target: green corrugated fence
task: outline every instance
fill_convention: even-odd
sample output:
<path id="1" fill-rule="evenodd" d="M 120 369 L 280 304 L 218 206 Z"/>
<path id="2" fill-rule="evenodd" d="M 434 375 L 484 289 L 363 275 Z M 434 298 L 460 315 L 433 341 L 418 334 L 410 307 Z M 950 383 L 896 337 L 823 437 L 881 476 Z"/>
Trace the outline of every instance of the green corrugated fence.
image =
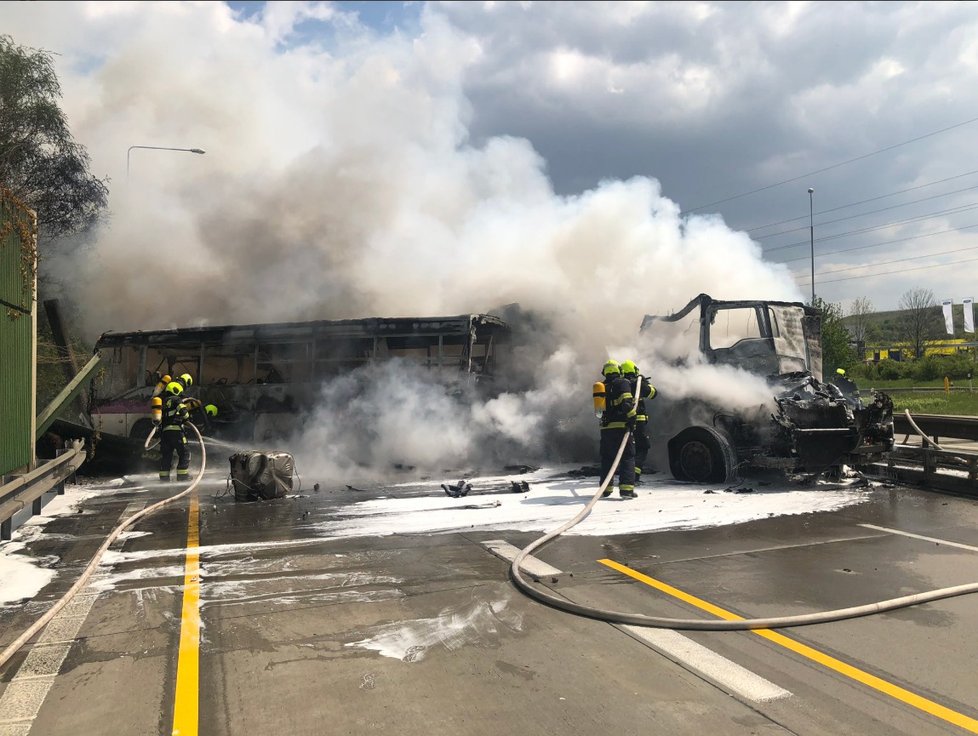
<path id="1" fill-rule="evenodd" d="M 34 455 L 34 440 L 36 365 L 35 329 L 36 323 L 36 220 L 33 213 L 6 190 L 0 188 L 0 475 L 27 468 L 32 464 Z"/>

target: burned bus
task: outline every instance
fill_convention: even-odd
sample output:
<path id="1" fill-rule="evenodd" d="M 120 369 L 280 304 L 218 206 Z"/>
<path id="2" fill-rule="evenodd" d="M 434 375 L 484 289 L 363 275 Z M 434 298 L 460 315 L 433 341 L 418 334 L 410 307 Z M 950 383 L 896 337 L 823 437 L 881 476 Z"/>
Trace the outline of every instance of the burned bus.
<path id="1" fill-rule="evenodd" d="M 235 325 L 102 334 L 95 346 L 103 359 L 104 373 L 93 388 L 89 413 L 94 430 L 104 438 L 127 438 L 141 444 L 151 430 L 148 401 L 161 376 L 188 373 L 195 379 L 193 395 L 219 408 L 214 435 L 242 441 L 262 441 L 294 430 L 299 408 L 310 404 L 325 381 L 377 361 L 402 359 L 435 371 L 465 374 L 482 386 L 490 386 L 498 370 L 498 358 L 507 343 L 510 329 L 501 319 L 484 313 L 426 318 L 377 318 L 291 323 Z"/>
<path id="2" fill-rule="evenodd" d="M 873 390 L 865 402 L 849 381 L 823 382 L 820 312 L 802 303 L 758 300 L 720 301 L 702 293 L 673 316 L 646 316 L 640 329 L 654 340 L 660 355 L 677 366 L 699 361 L 734 367 L 766 380 L 772 400 L 753 409 L 734 411 L 697 397 L 671 401 L 667 396 L 655 406 L 654 432 L 663 440 L 671 472 L 677 479 L 701 482 L 727 482 L 742 468 L 777 468 L 788 472 L 817 473 L 872 462 L 894 447 L 892 401 L 887 395 Z"/>

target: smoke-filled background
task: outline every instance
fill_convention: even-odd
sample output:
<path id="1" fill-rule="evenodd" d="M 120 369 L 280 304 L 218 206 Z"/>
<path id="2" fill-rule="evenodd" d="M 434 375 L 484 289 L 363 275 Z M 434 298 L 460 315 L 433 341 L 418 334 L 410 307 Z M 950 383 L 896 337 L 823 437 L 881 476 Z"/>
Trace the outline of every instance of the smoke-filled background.
<path id="1" fill-rule="evenodd" d="M 429 375 L 401 363 L 373 367 L 326 385 L 304 432 L 288 440 L 306 471 L 347 473 L 399 463 L 429 469 L 468 467 L 488 462 L 580 459 L 593 452 L 597 434 L 589 391 L 606 357 L 637 359 L 664 396 L 702 393 L 733 406 L 754 406 L 767 398 L 764 384 L 732 371 L 700 366 L 678 371 L 656 361 L 653 342 L 638 343 L 643 315 L 675 312 L 702 291 L 718 298 L 802 299 L 784 265 L 765 263 L 759 246 L 712 215 L 685 217 L 652 176 L 608 181 L 576 194 L 556 195 L 546 162 L 526 139 L 505 136 L 469 137 L 474 114 L 461 81 L 485 51 L 436 12 L 421 12 L 417 34 L 376 34 L 326 4 L 269 4 L 261 17 L 244 18 L 224 4 L 59 4 L 92 45 L 63 79 L 74 135 L 90 149 L 96 171 L 112 172 L 110 215 L 87 243 L 67 243 L 42 265 L 63 277 L 89 337 L 112 331 L 215 324 L 483 312 L 518 303 L 521 315 L 512 390 L 490 400 L 474 400 L 464 385 L 448 392 Z M 205 155 L 131 150 L 128 175 L 121 165 L 128 144 L 203 147 Z M 311 19 L 331 24 L 330 44 L 301 40 L 302 23 Z M 47 28 L 46 48 L 77 45 L 61 24 Z M 4 13 L 27 17 L 30 11 L 6 7 Z"/>

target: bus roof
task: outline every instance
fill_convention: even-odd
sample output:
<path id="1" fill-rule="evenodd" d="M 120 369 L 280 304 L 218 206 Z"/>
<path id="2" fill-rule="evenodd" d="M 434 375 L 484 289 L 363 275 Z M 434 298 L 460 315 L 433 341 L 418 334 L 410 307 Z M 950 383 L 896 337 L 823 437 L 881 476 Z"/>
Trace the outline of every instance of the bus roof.
<path id="1" fill-rule="evenodd" d="M 469 334 L 473 328 L 486 327 L 491 331 L 508 329 L 507 324 L 496 316 L 484 314 L 466 314 L 454 316 L 434 317 L 374 317 L 360 319 L 191 327 L 164 330 L 103 333 L 96 343 L 96 348 L 139 344 L 176 346 L 180 345 L 223 344 L 238 342 L 283 342 L 322 338 L 391 337 L 429 334 L 454 335 Z"/>

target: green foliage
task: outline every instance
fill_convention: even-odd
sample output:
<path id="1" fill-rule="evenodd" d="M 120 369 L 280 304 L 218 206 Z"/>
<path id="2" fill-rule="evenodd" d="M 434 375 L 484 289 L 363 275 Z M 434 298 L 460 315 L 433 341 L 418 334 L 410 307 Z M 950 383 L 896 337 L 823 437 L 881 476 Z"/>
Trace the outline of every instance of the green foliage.
<path id="1" fill-rule="evenodd" d="M 876 367 L 876 371 L 877 377 L 883 380 L 891 380 L 909 377 L 910 373 L 910 364 L 903 362 L 887 359 L 879 361 Z"/>
<path id="2" fill-rule="evenodd" d="M 821 326 L 823 375 L 828 375 L 832 373 L 838 368 L 850 368 L 856 361 L 856 356 L 849 343 L 850 335 L 843 321 L 843 311 L 841 305 L 829 303 L 816 296 L 813 305 L 821 314 Z"/>
<path id="3" fill-rule="evenodd" d="M 871 363 L 857 363 L 847 370 L 848 378 L 863 382 L 874 380 L 877 378 L 875 365 Z"/>
<path id="4" fill-rule="evenodd" d="M 0 35 L 0 181 L 37 212 L 40 232 L 46 236 L 57 236 L 78 231 L 92 224 L 106 206 L 108 190 L 104 181 L 89 173 L 89 159 L 86 149 L 74 140 L 60 106 L 61 90 L 54 68 L 51 53 L 18 45 L 8 35 Z"/>
<path id="5" fill-rule="evenodd" d="M 963 391 L 953 391 L 949 394 L 940 391 L 913 393 L 895 392 L 890 395 L 894 402 L 894 413 L 900 413 L 909 408 L 912 414 L 941 414 L 961 416 L 978 416 L 978 388 L 975 392 Z"/>
<path id="6" fill-rule="evenodd" d="M 938 355 L 928 356 L 913 363 L 912 377 L 919 381 L 926 381 L 942 379 L 946 376 L 953 380 L 966 379 L 968 372 L 975 372 L 976 366 L 970 355 L 965 354 L 959 354 L 950 356 Z"/>
<path id="7" fill-rule="evenodd" d="M 879 381 L 895 381 L 910 377 L 911 364 L 888 359 L 884 359 L 876 363 L 862 363 L 854 365 L 848 372 L 851 378 L 855 380 L 861 379 L 875 383 Z"/>

